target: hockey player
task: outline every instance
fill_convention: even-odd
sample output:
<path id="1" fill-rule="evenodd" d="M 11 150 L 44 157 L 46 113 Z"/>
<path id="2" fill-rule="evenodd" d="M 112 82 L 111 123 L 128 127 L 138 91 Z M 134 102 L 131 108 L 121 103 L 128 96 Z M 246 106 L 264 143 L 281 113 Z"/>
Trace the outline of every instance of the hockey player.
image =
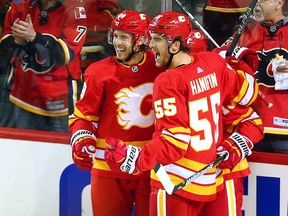
<path id="1" fill-rule="evenodd" d="M 287 109 L 288 103 L 287 99 L 288 87 L 287 83 L 288 63 L 287 61 L 288 57 L 288 41 L 284 39 L 288 37 L 288 18 L 283 15 L 282 9 L 284 2 L 283 0 L 260 0 L 256 5 L 254 11 L 254 17 L 256 17 L 259 22 L 251 22 L 241 36 L 238 45 L 241 46 L 250 48 L 252 50 L 257 52 L 259 60 L 259 65 L 255 75 L 257 81 L 259 86 L 259 90 L 263 93 L 262 97 L 258 97 L 253 105 L 254 109 L 259 115 L 262 118 L 265 130 L 265 137 L 255 146 L 254 150 L 273 152 L 288 153 L 288 114 Z"/>
<path id="2" fill-rule="evenodd" d="M 85 40 L 86 32 L 86 17 L 84 8 L 77 2 L 73 3 L 69 0 L 61 2 L 56 0 L 48 1 L 44 0 L 38 1 L 24 0 L 22 1 L 13 1 L 10 8 L 6 14 L 4 34 L 0 41 L 2 50 L 11 46 L 15 46 L 14 55 L 11 62 L 14 66 L 11 71 L 14 75 L 10 96 L 10 101 L 16 105 L 16 111 L 10 115 L 15 115 L 15 127 L 20 128 L 68 132 L 67 120 L 68 118 L 68 75 L 75 79 L 79 79 L 81 73 L 80 68 L 80 51 Z"/>
<path id="3" fill-rule="evenodd" d="M 200 30 L 196 29 L 192 29 L 191 36 L 191 44 L 189 44 L 191 52 L 191 53 L 195 53 L 203 51 L 207 51 L 207 41 L 205 36 Z"/>
<path id="4" fill-rule="evenodd" d="M 262 121 L 256 112 L 249 106 L 231 105 L 222 106 L 224 138 L 225 142 L 221 143 L 217 149 L 217 154 L 221 155 L 223 152 L 227 152 L 227 148 L 230 155 L 228 159 L 218 165 L 223 171 L 223 175 L 225 182 L 225 186 L 223 190 L 218 193 L 217 199 L 211 203 L 210 208 L 206 208 L 206 212 L 211 212 L 215 206 L 221 206 L 221 209 L 213 213 L 214 216 L 221 216 L 242 215 L 242 209 L 244 189 L 244 185 L 243 178 L 249 175 L 251 172 L 246 158 L 242 158 L 237 149 L 228 147 L 235 141 L 245 140 L 245 142 L 250 142 L 250 146 L 252 147 L 262 139 L 264 135 L 263 132 L 264 130 Z M 254 97 L 257 97 L 258 87 L 256 80 L 252 77 L 258 66 L 258 57 L 256 52 L 243 47 L 237 47 L 232 54 L 232 56 L 226 56 L 227 51 L 221 48 L 212 50 L 219 54 L 236 71 L 248 80 L 252 92 L 254 92 Z M 205 39 L 200 39 L 204 37 L 197 36 L 199 37 L 194 37 L 190 48 L 191 48 L 192 53 L 196 53 L 207 48 Z M 204 33 L 198 32 L 200 35 Z"/>
<path id="5" fill-rule="evenodd" d="M 242 216 L 242 209 L 244 190 L 244 185 L 243 178 L 249 175 L 251 172 L 246 158 L 242 158 L 237 149 L 233 148 L 228 149 L 230 144 L 232 147 L 234 142 L 239 142 L 240 146 L 244 142 L 249 143 L 250 149 L 250 155 L 254 144 L 258 143 L 264 136 L 264 130 L 262 120 L 252 108 L 247 106 L 233 105 L 221 107 L 223 111 L 224 135 L 223 141 L 225 140 L 217 149 L 217 154 L 228 151 L 230 155 L 228 159 L 217 166 L 223 170 L 223 175 L 225 182 L 224 190 L 220 192 L 217 199 L 213 202 L 215 206 L 222 205 L 221 211 L 217 211 L 215 216 L 220 215 L 218 216 L 226 215 L 228 216 L 235 215 Z M 253 76 L 254 71 L 257 69 L 258 63 L 258 58 L 256 53 L 246 48 L 237 47 L 233 52 L 233 56 L 227 57 L 226 55 L 226 51 L 222 49 L 215 49 L 214 51 L 220 54 L 227 62 L 230 66 L 248 80 L 252 92 L 254 92 L 254 100 L 257 98 L 258 88 L 256 81 Z"/>
<path id="6" fill-rule="evenodd" d="M 253 100 L 247 80 L 237 74 L 217 53 L 205 52 L 189 55 L 189 47 L 192 25 L 188 18 L 184 14 L 173 12 L 164 12 L 154 18 L 150 24 L 151 39 L 150 46 L 156 55 L 156 67 L 169 66 L 168 70 L 156 78 L 153 90 L 153 99 L 156 116 L 156 129 L 152 141 L 141 148 L 131 145 L 126 145 L 123 141 L 109 137 L 105 141 L 109 144 L 105 151 L 105 158 L 111 169 L 136 175 L 146 170 L 152 169 L 157 162 L 162 163 L 174 184 L 178 183 L 215 160 L 216 156 L 216 149 L 223 137 L 222 110 L 222 105 L 238 104 L 246 106 L 250 104 Z M 168 197 L 153 170 L 151 176 L 150 216 L 166 214 L 170 216 L 179 215 L 187 216 L 212 215 L 214 211 L 206 212 L 211 202 L 216 199 L 217 195 L 223 188 L 223 176 L 214 168 L 200 178 Z M 248 141 L 242 145 L 232 144 L 231 147 L 237 149 L 241 158 L 247 156 L 251 147 Z"/>
<path id="7" fill-rule="evenodd" d="M 152 135 L 154 131 L 154 123 L 155 119 L 151 101 L 153 84 L 154 80 L 165 68 L 160 69 L 155 66 L 155 56 L 152 51 L 145 51 L 145 45 L 146 41 L 145 32 L 148 27 L 150 19 L 146 14 L 129 10 L 125 10 L 118 14 L 112 22 L 109 32 L 109 41 L 112 42 L 117 56 L 110 57 L 94 63 L 87 68 L 84 78 L 84 86 L 81 95 L 81 99 L 77 102 L 74 114 L 70 117 L 69 121 L 70 129 L 72 133 L 71 143 L 72 147 L 72 156 L 75 164 L 81 169 L 91 171 L 92 177 L 91 181 L 92 201 L 93 211 L 94 215 L 105 215 L 130 216 L 132 211 L 133 203 L 135 203 L 137 216 L 149 216 L 150 179 L 148 170 L 137 176 L 133 176 L 126 173 L 118 173 L 111 170 L 105 161 L 104 152 L 106 145 L 105 138 L 109 136 L 120 138 L 129 144 L 142 147 L 152 139 Z M 92 159 L 88 153 L 95 153 L 93 165 Z"/>

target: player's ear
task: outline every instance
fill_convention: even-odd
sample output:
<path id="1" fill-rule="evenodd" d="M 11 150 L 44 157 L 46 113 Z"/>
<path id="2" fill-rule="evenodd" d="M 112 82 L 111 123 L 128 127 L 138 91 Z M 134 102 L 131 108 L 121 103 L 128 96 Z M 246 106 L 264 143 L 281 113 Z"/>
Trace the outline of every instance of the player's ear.
<path id="1" fill-rule="evenodd" d="M 135 52 L 139 52 L 139 51 L 143 50 L 143 45 L 145 45 L 145 37 L 144 36 L 140 36 L 135 42 L 136 46 L 133 47 L 133 49 Z"/>
<path id="2" fill-rule="evenodd" d="M 284 0 L 277 0 L 277 7 L 276 7 L 278 11 L 280 9 L 281 11 L 284 3 Z"/>
<path id="3" fill-rule="evenodd" d="M 139 37 L 136 41 L 136 45 L 143 45 L 145 43 L 145 39 L 143 35 Z"/>
<path id="4" fill-rule="evenodd" d="M 169 51 L 170 49 L 170 52 L 175 54 L 179 52 L 181 47 L 181 42 L 179 40 L 175 40 L 171 45 Z"/>

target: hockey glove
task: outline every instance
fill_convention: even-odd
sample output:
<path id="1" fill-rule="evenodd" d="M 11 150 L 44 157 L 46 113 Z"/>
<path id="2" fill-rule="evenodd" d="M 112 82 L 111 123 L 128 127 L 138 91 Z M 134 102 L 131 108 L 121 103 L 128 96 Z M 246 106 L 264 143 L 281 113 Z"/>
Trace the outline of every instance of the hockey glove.
<path id="1" fill-rule="evenodd" d="M 259 62 L 257 53 L 254 51 L 245 47 L 239 47 L 239 46 L 235 48 L 231 56 L 226 56 L 227 50 L 224 48 L 216 48 L 212 51 L 218 53 L 221 57 L 225 59 L 228 64 L 235 70 L 241 69 L 238 64 L 239 61 L 244 61 L 250 68 L 253 72 L 254 74 L 257 70 Z"/>
<path id="2" fill-rule="evenodd" d="M 111 170 L 117 172 L 126 172 L 130 174 L 136 175 L 141 173 L 142 172 L 141 165 L 141 161 L 139 157 L 140 156 L 141 148 L 130 145 L 127 145 L 121 140 L 109 137 L 105 139 L 107 146 L 105 150 L 105 158 Z"/>
<path id="3" fill-rule="evenodd" d="M 223 162 L 222 162 L 217 166 L 222 169 L 223 169 L 227 168 L 232 170 L 236 165 L 246 157 L 252 154 L 251 148 L 252 149 L 253 148 L 253 144 L 252 143 L 247 137 L 243 136 L 236 132 L 235 132 L 225 140 L 218 146 L 217 151 L 217 155 L 223 155 L 224 153 L 228 153 L 226 157 Z"/>
<path id="4" fill-rule="evenodd" d="M 75 164 L 80 170 L 83 170 L 90 171 L 93 165 L 93 157 L 96 152 L 96 144 L 97 140 L 94 134 L 91 132 L 87 130 L 78 130 L 72 135 L 70 143 L 71 143 L 72 149 L 72 157 Z"/>

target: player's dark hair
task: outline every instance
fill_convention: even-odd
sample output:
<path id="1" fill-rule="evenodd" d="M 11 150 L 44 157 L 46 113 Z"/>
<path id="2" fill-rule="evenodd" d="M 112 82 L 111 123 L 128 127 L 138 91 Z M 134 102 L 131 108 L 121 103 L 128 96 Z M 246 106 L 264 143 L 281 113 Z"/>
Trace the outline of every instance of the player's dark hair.
<path id="1" fill-rule="evenodd" d="M 186 53 L 190 53 L 190 47 L 184 45 L 184 42 L 181 36 L 178 36 L 174 38 L 173 42 L 178 41 L 180 42 L 180 50 L 178 50 Z"/>
<path id="2" fill-rule="evenodd" d="M 140 46 L 140 51 L 141 51 L 145 52 L 147 49 L 147 45 L 143 44 L 141 45 Z"/>

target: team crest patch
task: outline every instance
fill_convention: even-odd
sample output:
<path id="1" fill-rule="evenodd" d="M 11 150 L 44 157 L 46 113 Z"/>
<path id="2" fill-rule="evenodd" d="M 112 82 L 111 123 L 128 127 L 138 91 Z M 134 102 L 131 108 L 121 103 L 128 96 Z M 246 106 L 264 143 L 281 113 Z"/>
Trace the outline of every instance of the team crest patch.
<path id="1" fill-rule="evenodd" d="M 138 72 L 138 66 L 132 66 L 131 70 L 133 71 L 131 72 Z"/>
<path id="2" fill-rule="evenodd" d="M 76 7 L 74 10 L 75 19 L 85 19 L 86 18 L 86 14 L 85 9 L 84 7 Z"/>

